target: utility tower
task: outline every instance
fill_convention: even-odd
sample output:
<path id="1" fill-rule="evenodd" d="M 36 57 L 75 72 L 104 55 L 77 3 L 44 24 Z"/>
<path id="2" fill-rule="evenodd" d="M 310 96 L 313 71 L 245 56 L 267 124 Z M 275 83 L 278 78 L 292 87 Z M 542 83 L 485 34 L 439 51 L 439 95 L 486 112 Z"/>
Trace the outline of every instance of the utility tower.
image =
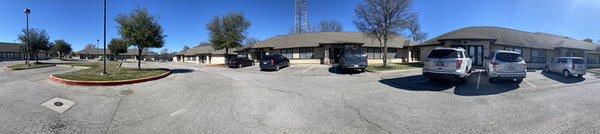
<path id="1" fill-rule="evenodd" d="M 294 33 L 304 33 L 309 31 L 308 20 L 308 4 L 307 0 L 295 0 L 295 16 Z"/>

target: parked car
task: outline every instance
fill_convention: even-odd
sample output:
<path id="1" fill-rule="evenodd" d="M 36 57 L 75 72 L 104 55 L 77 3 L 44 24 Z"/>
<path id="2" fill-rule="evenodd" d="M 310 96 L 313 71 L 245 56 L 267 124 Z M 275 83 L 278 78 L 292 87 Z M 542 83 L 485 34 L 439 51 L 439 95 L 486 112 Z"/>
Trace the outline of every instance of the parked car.
<path id="1" fill-rule="evenodd" d="M 228 67 L 233 68 L 241 68 L 247 66 L 254 66 L 255 64 L 255 62 L 254 61 L 249 59 L 245 57 L 237 57 L 239 58 L 234 58 L 229 60 L 228 63 Z"/>
<path id="2" fill-rule="evenodd" d="M 463 48 L 436 48 L 431 51 L 427 58 L 425 59 L 423 69 L 423 75 L 429 79 L 447 79 L 464 83 L 470 74 L 472 69 L 472 59 L 468 58 L 469 57 L 466 52 Z"/>
<path id="3" fill-rule="evenodd" d="M 521 83 L 524 78 L 526 78 L 527 71 L 526 69 L 527 65 L 522 56 L 519 52 L 502 50 L 496 50 L 489 55 L 485 57 L 486 61 L 485 68 L 488 75 L 488 82 L 493 83 L 500 79 L 508 79 L 517 81 L 517 83 Z"/>
<path id="4" fill-rule="evenodd" d="M 343 55 L 340 59 L 339 67 L 343 70 L 350 70 L 348 69 L 356 70 L 360 70 L 361 72 L 365 72 L 368 64 L 367 63 L 367 59 L 365 50 L 361 48 L 353 47 L 351 48 L 345 48 L 342 55 Z"/>
<path id="5" fill-rule="evenodd" d="M 544 71 L 546 72 L 550 72 L 561 73 L 565 77 L 575 76 L 582 77 L 586 74 L 586 63 L 585 63 L 583 58 L 581 57 L 556 57 L 550 62 L 548 62 L 545 66 Z"/>
<path id="6" fill-rule="evenodd" d="M 261 70 L 273 70 L 277 71 L 283 67 L 289 67 L 290 65 L 290 64 L 289 60 L 285 57 L 279 54 L 275 54 L 271 55 L 266 55 L 262 57 L 260 65 Z"/>

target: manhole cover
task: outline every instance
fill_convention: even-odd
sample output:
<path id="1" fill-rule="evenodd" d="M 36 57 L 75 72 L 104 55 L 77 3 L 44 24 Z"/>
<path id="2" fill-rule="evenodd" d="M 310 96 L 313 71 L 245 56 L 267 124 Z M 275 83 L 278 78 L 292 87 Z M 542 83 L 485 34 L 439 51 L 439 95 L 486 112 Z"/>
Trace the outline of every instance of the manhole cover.
<path id="1" fill-rule="evenodd" d="M 61 102 L 55 102 L 54 105 L 57 106 L 63 106 L 63 103 Z"/>
<path id="2" fill-rule="evenodd" d="M 59 113 L 63 113 L 72 107 L 75 103 L 75 102 L 68 100 L 60 98 L 56 97 L 58 98 L 54 98 L 41 104 L 41 106 L 51 109 L 51 110 Z"/>

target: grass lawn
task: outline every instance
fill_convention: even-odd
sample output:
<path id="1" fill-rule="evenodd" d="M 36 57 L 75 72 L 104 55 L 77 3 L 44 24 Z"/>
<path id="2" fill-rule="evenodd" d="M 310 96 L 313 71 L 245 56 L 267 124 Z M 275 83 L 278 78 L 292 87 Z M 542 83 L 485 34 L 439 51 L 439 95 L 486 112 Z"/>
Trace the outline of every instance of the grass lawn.
<path id="1" fill-rule="evenodd" d="M 55 76 L 61 78 L 70 80 L 91 81 L 106 81 L 127 80 L 134 79 L 143 78 L 160 75 L 166 72 L 165 70 L 155 69 L 142 69 L 140 70 L 132 68 L 125 68 L 119 67 L 119 62 L 107 62 L 107 72 L 110 74 L 105 76 L 99 74 L 103 72 L 102 62 L 90 62 L 88 63 L 80 63 L 72 64 L 73 66 L 77 66 L 90 67 L 89 69 L 85 69 L 77 71 L 54 75 Z"/>
<path id="2" fill-rule="evenodd" d="M 30 66 L 28 68 L 24 63 L 22 64 L 18 64 L 9 66 L 6 68 L 9 68 L 13 70 L 20 70 L 31 69 L 38 68 L 49 67 L 56 66 L 56 64 L 50 63 L 40 63 L 30 62 Z"/>
<path id="3" fill-rule="evenodd" d="M 399 70 L 403 70 L 416 68 L 420 68 L 422 67 L 421 63 L 417 63 L 419 62 L 415 63 L 388 63 L 388 65 L 387 67 L 383 67 L 382 64 L 370 64 L 367 68 L 367 70 L 372 71 L 384 71 Z"/>

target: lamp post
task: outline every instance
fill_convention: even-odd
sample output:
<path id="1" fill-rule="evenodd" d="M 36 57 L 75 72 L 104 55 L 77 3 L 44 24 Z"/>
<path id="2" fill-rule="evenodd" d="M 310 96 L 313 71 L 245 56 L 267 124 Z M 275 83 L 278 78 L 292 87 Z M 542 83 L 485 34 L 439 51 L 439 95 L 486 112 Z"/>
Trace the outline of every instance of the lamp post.
<path id="1" fill-rule="evenodd" d="M 106 2 L 107 4 L 106 0 L 104 0 L 104 20 L 103 25 L 104 23 L 103 28 L 104 32 L 103 39 L 104 40 L 103 43 L 104 44 L 103 49 L 103 73 L 102 71 L 101 75 L 108 75 L 107 71 L 106 70 L 106 58 L 107 60 L 106 53 Z"/>
<path id="2" fill-rule="evenodd" d="M 26 45 L 25 49 L 26 48 L 25 52 L 26 60 L 26 66 L 30 66 L 29 61 L 29 56 L 30 58 L 29 51 L 29 37 L 30 39 L 29 32 L 29 15 L 31 11 L 30 9 L 25 9 L 24 12 L 26 16 L 26 40 L 25 45 Z"/>

